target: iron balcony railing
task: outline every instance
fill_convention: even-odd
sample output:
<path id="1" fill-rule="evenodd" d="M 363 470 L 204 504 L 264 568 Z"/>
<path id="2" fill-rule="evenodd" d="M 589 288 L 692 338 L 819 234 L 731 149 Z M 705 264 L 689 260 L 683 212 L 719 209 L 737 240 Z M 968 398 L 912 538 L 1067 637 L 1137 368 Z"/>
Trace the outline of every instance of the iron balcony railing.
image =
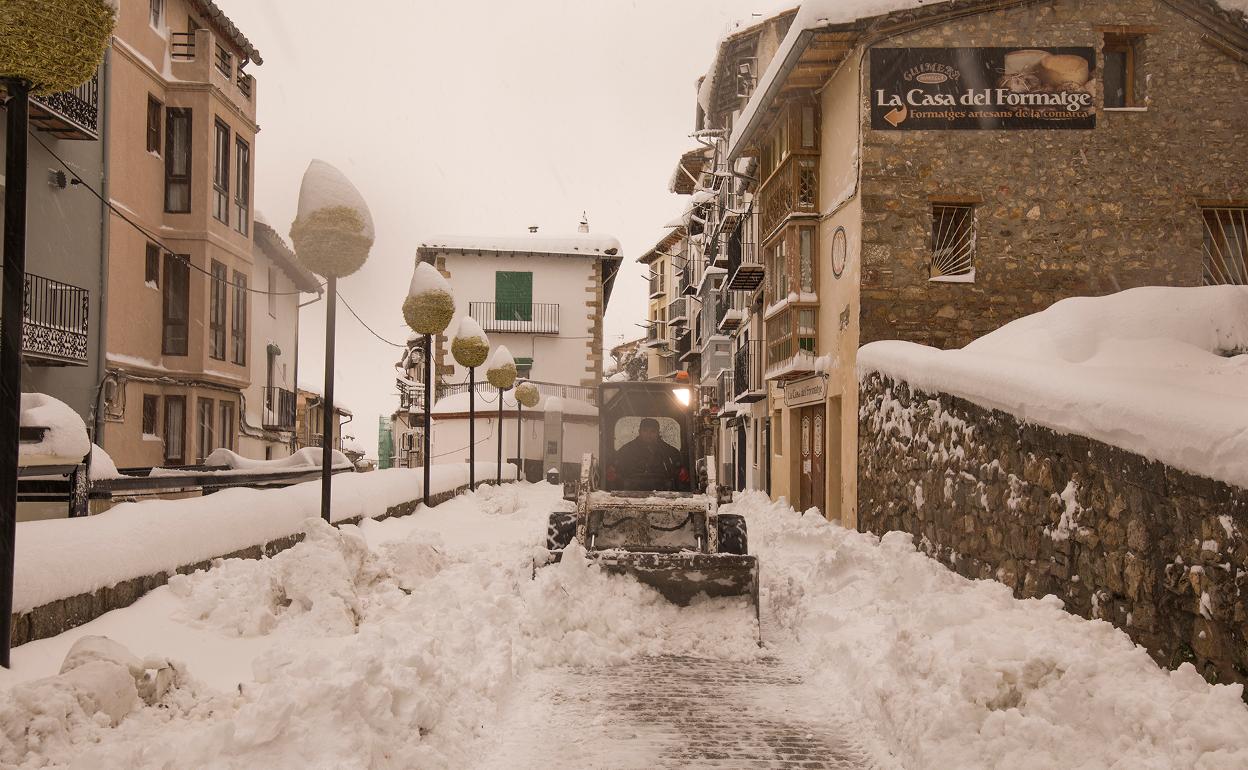
<path id="1" fill-rule="evenodd" d="M 196 47 L 194 30 L 186 32 L 170 32 L 170 41 L 169 45 L 171 58 L 175 60 L 191 60 L 195 58 L 195 51 Z"/>
<path id="2" fill-rule="evenodd" d="M 99 96 L 98 76 L 93 75 L 90 79 L 72 90 L 44 95 L 33 95 L 30 102 L 29 121 L 31 126 L 51 134 L 59 139 L 84 140 L 98 140 Z"/>
<path id="3" fill-rule="evenodd" d="M 731 403 L 735 395 L 734 376 L 734 372 L 730 369 L 722 369 L 716 377 L 715 386 L 715 407 L 721 414 L 726 406 Z"/>
<path id="4" fill-rule="evenodd" d="M 647 328 L 646 339 L 646 345 L 653 347 L 668 345 L 667 334 L 667 327 L 666 323 L 660 322 L 651 322 Z"/>
<path id="5" fill-rule="evenodd" d="M 677 334 L 675 342 L 674 352 L 679 360 L 684 361 L 692 349 L 692 333 L 686 328 Z"/>
<path id="6" fill-rule="evenodd" d="M 474 320 L 478 321 L 486 332 L 508 332 L 542 334 L 559 334 L 559 304 L 554 303 L 478 302 L 469 302 L 469 314 Z"/>
<path id="7" fill-rule="evenodd" d="M 273 386 L 263 387 L 262 406 L 262 427 L 271 430 L 293 430 L 296 424 L 296 395 L 293 391 Z"/>
<path id="8" fill-rule="evenodd" d="M 88 353 L 89 290 L 27 272 L 25 276 L 23 319 L 23 354 L 33 363 L 42 363 L 46 365 L 86 365 Z"/>
<path id="9" fill-rule="evenodd" d="M 766 393 L 760 342 L 756 340 L 749 340 L 738 349 L 734 357 L 734 396 L 737 401 L 750 402 L 761 400 Z"/>
<path id="10" fill-rule="evenodd" d="M 536 386 L 541 395 L 596 403 L 597 389 L 593 387 L 572 385 L 542 381 L 526 380 Z M 469 387 L 467 382 L 461 383 L 439 383 L 436 387 L 436 399 L 440 400 L 447 397 L 467 393 Z M 478 395 L 492 400 L 497 397 L 497 389 L 484 380 L 475 383 L 474 390 Z M 477 411 L 482 412 L 484 402 L 478 402 Z M 494 407 L 497 410 L 497 402 L 493 401 Z"/>
<path id="11" fill-rule="evenodd" d="M 728 241 L 728 274 L 727 285 L 730 290 L 755 291 L 762 283 L 765 276 L 765 268 L 752 234 L 753 228 L 748 228 L 744 222 L 733 231 Z"/>
<path id="12" fill-rule="evenodd" d="M 663 273 L 651 273 L 649 280 L 649 284 L 650 298 L 657 298 L 665 295 L 665 283 Z"/>
<path id="13" fill-rule="evenodd" d="M 689 319 L 688 307 L 689 303 L 688 297 L 680 296 L 670 302 L 667 310 L 668 323 L 674 326 L 686 326 Z"/>
<path id="14" fill-rule="evenodd" d="M 744 313 L 741 309 L 735 306 L 732 292 L 726 289 L 716 293 L 716 327 L 720 332 L 734 330 L 743 319 Z"/>

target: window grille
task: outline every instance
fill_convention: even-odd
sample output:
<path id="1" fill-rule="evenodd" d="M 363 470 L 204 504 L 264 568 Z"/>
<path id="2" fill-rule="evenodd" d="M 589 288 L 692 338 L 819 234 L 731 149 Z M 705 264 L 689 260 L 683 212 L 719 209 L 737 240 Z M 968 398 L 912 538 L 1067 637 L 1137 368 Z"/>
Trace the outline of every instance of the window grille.
<path id="1" fill-rule="evenodd" d="M 929 273 L 930 281 L 969 282 L 974 280 L 974 262 L 976 241 L 974 205 L 935 204 L 933 210 L 931 248 L 932 252 Z"/>
<path id="2" fill-rule="evenodd" d="M 1206 285 L 1248 285 L 1248 207 L 1212 207 L 1202 209 L 1204 228 L 1204 241 L 1203 280 Z"/>

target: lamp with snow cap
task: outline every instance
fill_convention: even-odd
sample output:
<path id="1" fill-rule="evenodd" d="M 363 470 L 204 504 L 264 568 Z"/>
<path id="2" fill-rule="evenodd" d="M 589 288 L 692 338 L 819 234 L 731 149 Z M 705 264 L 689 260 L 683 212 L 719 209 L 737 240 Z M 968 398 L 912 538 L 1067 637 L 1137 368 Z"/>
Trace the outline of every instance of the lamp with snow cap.
<path id="1" fill-rule="evenodd" d="M 469 490 L 475 489 L 475 368 L 485 363 L 489 353 L 489 341 L 479 323 L 469 315 L 460 320 L 458 329 L 451 343 L 452 355 L 458 363 L 468 369 L 469 423 Z"/>
<path id="2" fill-rule="evenodd" d="M 0 636 L 0 666 L 10 667 L 16 523 L 18 455 L 25 292 L 29 95 L 70 91 L 92 78 L 103 59 L 116 21 L 117 0 L 5 0 L 0 19 L 0 83 L 5 91 L 6 149 L 4 176 L 3 290 L 0 301 L 0 392 L 5 396 L 0 407 Z"/>
<path id="3" fill-rule="evenodd" d="M 434 395 L 433 382 L 433 335 L 443 333 L 454 316 L 454 300 L 449 282 L 433 264 L 418 260 L 412 276 L 408 294 L 403 303 L 403 315 L 408 324 L 415 332 L 424 336 L 425 362 L 424 386 L 423 465 L 423 502 L 427 507 L 430 503 L 431 467 L 431 408 Z"/>
<path id="4" fill-rule="evenodd" d="M 336 280 L 356 272 L 365 262 L 375 238 L 371 214 L 359 191 L 336 167 L 315 158 L 310 162 L 301 182 L 297 215 L 290 232 L 297 260 L 313 272 L 326 278 L 326 323 L 324 393 L 322 432 L 322 484 L 321 516 L 327 523 L 331 521 L 331 495 L 335 413 L 334 400 L 334 373 L 336 326 Z"/>
<path id="5" fill-rule="evenodd" d="M 503 432 L 502 427 L 504 395 L 505 391 L 511 389 L 517 377 L 518 372 L 512 355 L 506 346 L 500 345 L 491 357 L 487 367 L 487 380 L 498 389 L 499 399 L 497 452 L 496 467 L 496 484 L 501 484 L 502 449 L 503 445 Z"/>

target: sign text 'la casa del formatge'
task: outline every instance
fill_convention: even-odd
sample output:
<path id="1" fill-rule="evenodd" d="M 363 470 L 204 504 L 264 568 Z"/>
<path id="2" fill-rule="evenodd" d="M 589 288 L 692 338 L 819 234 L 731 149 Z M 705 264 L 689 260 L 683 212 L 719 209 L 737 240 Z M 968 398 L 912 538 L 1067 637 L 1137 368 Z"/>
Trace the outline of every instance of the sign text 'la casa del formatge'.
<path id="1" fill-rule="evenodd" d="M 1090 129 L 1095 127 L 1095 53 L 1092 48 L 1074 47 L 1045 48 L 887 48 L 871 50 L 871 126 L 877 130 L 945 130 Z"/>

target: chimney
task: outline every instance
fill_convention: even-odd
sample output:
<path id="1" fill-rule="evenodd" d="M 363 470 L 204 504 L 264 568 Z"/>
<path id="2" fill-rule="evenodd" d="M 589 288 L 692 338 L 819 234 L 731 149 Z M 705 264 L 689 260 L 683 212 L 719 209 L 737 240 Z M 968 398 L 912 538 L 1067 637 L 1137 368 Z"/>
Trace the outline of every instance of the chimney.
<path id="1" fill-rule="evenodd" d="M 534 225 L 535 226 L 530 226 L 529 225 L 528 230 L 530 234 L 534 234 L 538 232 L 538 226 Z"/>
<path id="2" fill-rule="evenodd" d="M 582 218 L 579 224 L 578 228 L 578 232 L 583 233 L 589 233 L 589 226 L 586 212 L 583 212 Z"/>

